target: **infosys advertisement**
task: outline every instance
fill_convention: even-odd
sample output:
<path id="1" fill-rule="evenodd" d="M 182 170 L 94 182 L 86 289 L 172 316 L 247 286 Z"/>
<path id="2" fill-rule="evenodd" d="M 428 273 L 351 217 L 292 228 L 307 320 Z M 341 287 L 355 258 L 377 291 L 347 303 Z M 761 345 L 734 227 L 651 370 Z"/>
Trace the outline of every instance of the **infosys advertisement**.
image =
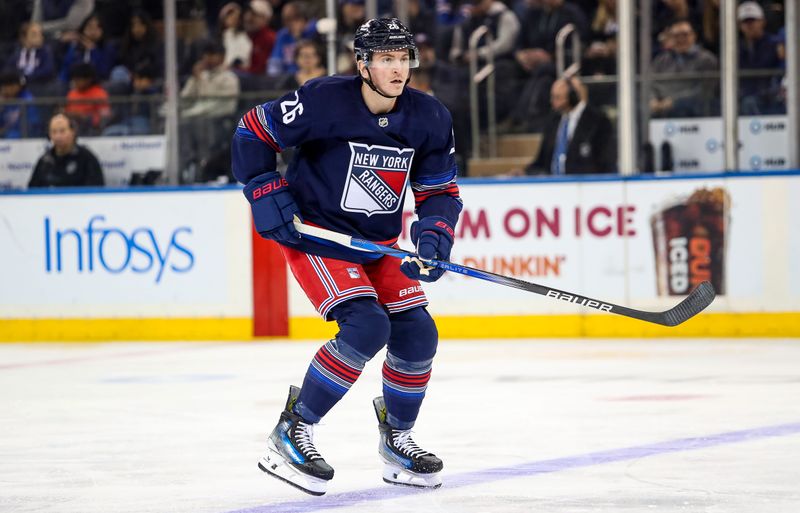
<path id="1" fill-rule="evenodd" d="M 6 317 L 32 316 L 37 317 L 106 316 L 249 315 L 250 243 L 246 209 L 237 190 L 229 193 L 201 192 L 140 194 L 127 193 L 63 195 L 55 194 L 4 197 L 0 205 L 0 245 L 3 249 L 0 266 L 0 308 Z"/>

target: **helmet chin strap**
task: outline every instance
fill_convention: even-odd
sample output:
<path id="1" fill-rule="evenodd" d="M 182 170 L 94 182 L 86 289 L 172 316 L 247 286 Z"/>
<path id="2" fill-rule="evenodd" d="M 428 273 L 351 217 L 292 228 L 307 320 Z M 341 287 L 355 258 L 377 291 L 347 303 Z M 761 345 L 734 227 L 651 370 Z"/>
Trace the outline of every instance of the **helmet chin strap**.
<path id="1" fill-rule="evenodd" d="M 374 85 L 369 68 L 365 63 L 364 67 L 367 72 L 369 79 L 365 78 L 361 74 L 362 81 L 368 85 L 372 90 L 381 96 L 388 99 L 395 99 L 402 95 L 393 96 L 387 95 L 381 91 Z M 403 87 L 407 86 L 410 80 L 411 71 L 409 68 L 409 75 Z"/>

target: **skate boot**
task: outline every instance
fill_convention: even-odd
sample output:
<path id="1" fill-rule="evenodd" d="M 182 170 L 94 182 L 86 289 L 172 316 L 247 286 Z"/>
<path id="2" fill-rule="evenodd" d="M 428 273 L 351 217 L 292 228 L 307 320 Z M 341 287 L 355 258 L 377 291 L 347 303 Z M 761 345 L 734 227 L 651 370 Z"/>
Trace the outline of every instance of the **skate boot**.
<path id="1" fill-rule="evenodd" d="M 383 397 L 378 397 L 372 400 L 379 423 L 380 438 L 379 447 L 379 453 L 385 464 L 383 475 L 383 480 L 391 484 L 427 488 L 439 488 L 442 483 L 440 472 L 443 467 L 443 462 L 433 454 L 418 447 L 411 437 L 411 430 L 401 430 L 392 428 L 387 422 L 387 411 Z"/>
<path id="2" fill-rule="evenodd" d="M 279 422 L 269 437 L 267 454 L 257 463 L 261 470 L 307 493 L 318 496 L 326 493 L 328 481 L 332 479 L 334 472 L 317 451 L 313 441 L 313 424 L 306 423 L 300 416 L 291 411 L 301 390 L 297 387 L 291 386 L 285 409 L 281 414 Z"/>

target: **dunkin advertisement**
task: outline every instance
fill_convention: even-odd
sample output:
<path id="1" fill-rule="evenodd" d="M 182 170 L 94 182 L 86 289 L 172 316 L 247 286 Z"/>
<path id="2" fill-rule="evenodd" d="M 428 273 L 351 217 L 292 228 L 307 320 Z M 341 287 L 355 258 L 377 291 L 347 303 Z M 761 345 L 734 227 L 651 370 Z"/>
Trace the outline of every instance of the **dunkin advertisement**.
<path id="1" fill-rule="evenodd" d="M 651 216 L 651 225 L 656 263 L 656 278 L 659 295 L 686 295 L 701 282 L 710 281 L 718 295 L 725 294 L 725 231 L 730 222 L 729 207 L 730 200 L 722 186 L 712 189 L 700 188 L 695 190 L 687 197 L 671 203 Z"/>
<path id="2" fill-rule="evenodd" d="M 465 265 L 641 309 L 662 310 L 674 305 L 701 281 L 710 280 L 718 294 L 711 311 L 794 311 L 800 308 L 800 295 L 789 290 L 788 277 L 798 274 L 786 251 L 787 240 L 800 240 L 799 230 L 789 223 L 789 213 L 796 209 L 792 191 L 800 190 L 800 176 L 767 174 L 763 177 L 650 179 L 569 182 L 538 180 L 525 183 L 464 181 L 459 185 L 465 206 L 458 225 L 451 260 Z M 437 283 L 423 284 L 433 312 L 440 315 L 527 315 L 573 313 L 586 311 L 575 305 L 448 272 Z M 293 316 L 317 316 L 297 286 L 290 279 L 290 310 Z M 407 231 L 415 218 L 407 197 L 402 247 L 411 249 Z"/>

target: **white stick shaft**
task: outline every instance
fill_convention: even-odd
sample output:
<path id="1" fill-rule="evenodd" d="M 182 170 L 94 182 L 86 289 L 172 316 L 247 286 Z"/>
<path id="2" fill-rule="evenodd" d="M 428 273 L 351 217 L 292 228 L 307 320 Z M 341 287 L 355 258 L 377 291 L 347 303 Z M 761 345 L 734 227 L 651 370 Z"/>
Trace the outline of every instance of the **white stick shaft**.
<path id="1" fill-rule="evenodd" d="M 352 237 L 325 229 L 305 224 L 302 223 L 296 215 L 294 218 L 294 225 L 298 232 L 318 238 L 330 241 L 348 247 L 362 251 L 369 251 L 352 245 Z"/>

